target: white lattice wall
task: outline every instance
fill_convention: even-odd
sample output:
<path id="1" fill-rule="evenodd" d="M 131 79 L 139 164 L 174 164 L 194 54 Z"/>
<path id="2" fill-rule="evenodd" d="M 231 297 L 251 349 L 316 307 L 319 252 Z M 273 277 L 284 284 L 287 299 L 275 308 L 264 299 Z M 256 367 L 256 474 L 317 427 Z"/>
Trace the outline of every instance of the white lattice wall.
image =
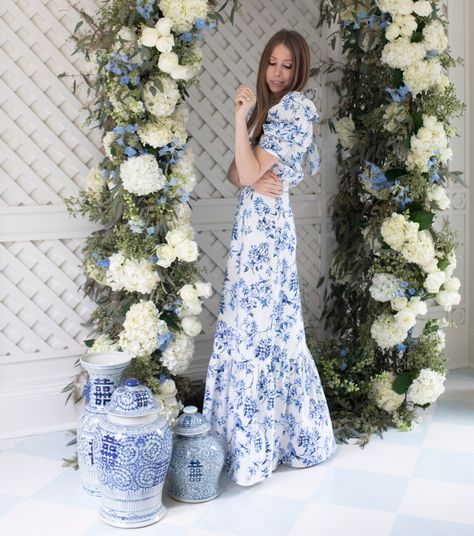
<path id="1" fill-rule="evenodd" d="M 64 207 L 64 198 L 77 193 L 91 167 L 101 160 L 99 131 L 83 129 L 85 92 L 71 93 L 73 77 L 57 78 L 62 71 L 74 76 L 83 65 L 80 56 L 72 56 L 73 44 L 67 40 L 78 20 L 76 12 L 63 0 L 4 0 L 0 6 L 0 175 L 0 436 L 25 433 L 74 425 L 77 411 L 72 405 L 64 406 L 65 396 L 59 392 L 73 373 L 73 363 L 82 351 L 82 340 L 90 334 L 82 325 L 94 307 L 82 294 L 81 251 L 83 240 L 94 228 L 88 221 L 69 218 Z M 204 332 L 198 338 L 196 357 L 189 371 L 190 376 L 203 378 L 210 354 L 236 200 L 236 190 L 225 178 L 233 147 L 233 97 L 239 84 L 254 85 L 259 54 L 270 35 L 282 27 L 295 28 L 309 40 L 314 62 L 329 53 L 326 41 L 316 30 L 318 7 L 314 0 L 285 1 L 253 0 L 243 2 L 241 13 L 236 15 L 235 25 L 223 25 L 204 45 L 204 64 L 199 87 L 192 89 L 189 103 L 191 108 L 190 127 L 199 180 L 193 205 L 193 219 L 201 252 L 199 263 L 204 277 L 212 283 L 216 293 L 207 301 L 202 317 Z M 298 267 L 303 296 L 305 321 L 313 326 L 321 305 L 321 297 L 315 286 L 321 275 L 327 273 L 328 252 L 331 248 L 327 211 L 328 199 L 336 189 L 334 143 L 326 126 L 321 127 L 322 174 L 314 179 L 308 179 L 293 191 L 292 202 L 298 233 Z M 464 321 L 451 344 L 454 365 L 467 363 L 467 304 L 466 299 L 452 315 Z M 463 238 L 468 236 L 466 190 L 454 186 L 452 217 Z M 452 29 L 459 55 L 464 44 L 464 14 L 454 12 Z M 335 97 L 321 84 L 319 106 L 323 116 L 329 112 Z M 455 148 L 456 155 L 455 169 L 464 169 L 469 152 L 461 140 Z M 465 69 L 456 70 L 458 87 L 466 83 Z M 78 0 L 90 14 L 95 10 L 93 0 Z M 462 257 L 460 275 L 464 278 L 463 263 Z M 461 132 L 469 131 L 464 121 Z"/>

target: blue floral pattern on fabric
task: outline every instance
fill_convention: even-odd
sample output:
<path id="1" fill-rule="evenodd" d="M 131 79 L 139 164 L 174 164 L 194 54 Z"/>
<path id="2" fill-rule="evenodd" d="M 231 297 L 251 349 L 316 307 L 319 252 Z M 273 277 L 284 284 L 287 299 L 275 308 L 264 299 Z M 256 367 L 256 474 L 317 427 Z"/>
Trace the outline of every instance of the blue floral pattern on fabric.
<path id="1" fill-rule="evenodd" d="M 240 191 L 222 292 L 212 354 L 208 368 L 203 411 L 215 433 L 226 440 L 226 456 L 225 467 L 231 479 L 241 485 L 250 485 L 266 479 L 280 463 L 295 467 L 311 466 L 326 460 L 336 449 L 332 425 L 325 397 L 316 366 L 306 344 L 296 263 L 296 235 L 293 215 L 289 202 L 288 189 L 299 183 L 304 177 L 303 157 L 314 144 L 313 125 L 319 120 L 314 104 L 300 92 L 290 92 L 276 105 L 270 108 L 259 146 L 280 158 L 272 170 L 282 178 L 285 194 L 275 199 L 258 194 L 252 187 L 245 187 Z M 312 169 L 320 165 L 317 158 L 311 165 Z M 311 159 L 318 153 L 315 147 Z"/>

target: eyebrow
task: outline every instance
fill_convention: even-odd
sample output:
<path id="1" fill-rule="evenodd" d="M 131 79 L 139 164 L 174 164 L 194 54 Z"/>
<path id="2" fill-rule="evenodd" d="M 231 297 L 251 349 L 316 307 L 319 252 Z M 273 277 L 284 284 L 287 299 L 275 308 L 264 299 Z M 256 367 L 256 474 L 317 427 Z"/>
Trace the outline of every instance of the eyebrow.
<path id="1" fill-rule="evenodd" d="M 292 59 L 285 59 L 281 61 L 292 63 Z M 276 57 L 271 55 L 270 58 L 273 59 L 279 59 Z"/>

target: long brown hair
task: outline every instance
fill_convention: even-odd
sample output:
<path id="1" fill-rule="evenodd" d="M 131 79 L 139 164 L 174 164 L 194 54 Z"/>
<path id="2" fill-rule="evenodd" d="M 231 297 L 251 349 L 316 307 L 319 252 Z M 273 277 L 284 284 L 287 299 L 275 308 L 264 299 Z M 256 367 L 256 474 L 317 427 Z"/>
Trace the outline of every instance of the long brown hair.
<path id="1" fill-rule="evenodd" d="M 309 48 L 305 40 L 297 31 L 282 29 L 272 36 L 264 48 L 260 61 L 257 76 L 257 87 L 256 104 L 247 124 L 249 132 L 253 131 L 251 141 L 252 146 L 255 146 L 263 132 L 263 125 L 267 117 L 269 108 L 279 102 L 284 95 L 291 91 L 302 91 L 305 87 L 309 79 L 310 56 Z M 293 74 L 292 79 L 289 85 L 282 93 L 274 94 L 269 90 L 266 81 L 266 72 L 270 57 L 275 47 L 280 44 L 283 44 L 288 47 L 292 54 Z"/>

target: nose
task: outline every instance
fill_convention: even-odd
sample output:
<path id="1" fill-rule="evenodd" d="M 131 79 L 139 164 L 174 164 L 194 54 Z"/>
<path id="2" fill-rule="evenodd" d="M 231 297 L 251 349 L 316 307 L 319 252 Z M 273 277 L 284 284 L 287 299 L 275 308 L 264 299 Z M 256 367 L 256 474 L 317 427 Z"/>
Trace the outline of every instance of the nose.
<path id="1" fill-rule="evenodd" d="M 275 73 L 278 77 L 280 75 L 281 67 L 279 64 L 276 64 L 275 67 Z"/>

